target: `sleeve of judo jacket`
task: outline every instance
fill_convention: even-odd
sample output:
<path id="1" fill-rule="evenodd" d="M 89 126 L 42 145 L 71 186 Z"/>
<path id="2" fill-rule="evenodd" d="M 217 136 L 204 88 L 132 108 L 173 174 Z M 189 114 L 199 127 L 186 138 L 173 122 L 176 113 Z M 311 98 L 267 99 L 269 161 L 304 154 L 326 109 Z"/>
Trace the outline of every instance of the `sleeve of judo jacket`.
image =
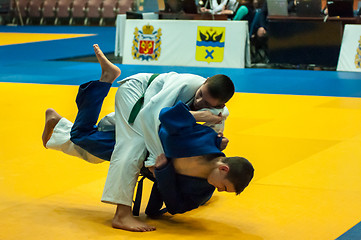
<path id="1" fill-rule="evenodd" d="M 188 106 L 183 103 L 179 101 L 177 104 L 172 107 L 168 107 L 161 110 L 159 117 L 162 127 L 166 129 L 168 133 L 174 135 L 179 133 L 180 135 L 185 129 L 189 129 L 196 124 L 196 121 L 193 116 L 189 111 L 190 110 Z"/>

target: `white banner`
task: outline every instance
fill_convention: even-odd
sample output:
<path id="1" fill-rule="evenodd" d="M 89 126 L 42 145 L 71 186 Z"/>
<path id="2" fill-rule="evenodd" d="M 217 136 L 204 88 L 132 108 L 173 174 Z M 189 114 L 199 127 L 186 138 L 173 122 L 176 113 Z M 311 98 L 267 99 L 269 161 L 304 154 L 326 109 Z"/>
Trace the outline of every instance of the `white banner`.
<path id="1" fill-rule="evenodd" d="M 207 21 L 185 20 L 134 20 L 130 19 L 126 21 L 123 50 L 123 64 L 160 65 L 185 66 L 217 67 L 238 68 L 244 68 L 246 64 L 250 64 L 248 25 L 248 21 Z"/>
<path id="2" fill-rule="evenodd" d="M 355 25 L 349 24 L 345 25 L 343 37 L 341 47 L 339 58 L 338 60 L 337 71 L 348 71 L 361 72 L 361 25 Z"/>
<path id="3" fill-rule="evenodd" d="M 114 54 L 117 58 L 119 56 L 123 56 L 124 35 L 125 29 L 126 18 L 126 14 L 118 14 L 116 20 L 116 30 L 115 49 Z"/>

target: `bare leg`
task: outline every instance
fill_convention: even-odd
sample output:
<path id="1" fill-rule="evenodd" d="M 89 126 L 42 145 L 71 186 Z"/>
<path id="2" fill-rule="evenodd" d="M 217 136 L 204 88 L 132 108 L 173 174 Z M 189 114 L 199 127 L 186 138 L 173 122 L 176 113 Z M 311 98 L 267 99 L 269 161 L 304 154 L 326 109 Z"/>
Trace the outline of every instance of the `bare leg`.
<path id="1" fill-rule="evenodd" d="M 141 232 L 153 231 L 157 229 L 153 226 L 150 226 L 141 221 L 138 220 L 132 215 L 131 208 L 132 207 L 128 206 L 119 204 L 118 203 L 116 212 L 112 222 L 112 227 L 130 231 Z"/>
<path id="2" fill-rule="evenodd" d="M 45 115 L 46 115 L 44 131 L 43 130 L 42 138 L 43 144 L 45 148 L 47 143 L 51 137 L 54 129 L 56 125 L 62 117 L 62 116 L 57 113 L 54 109 L 49 108 L 48 110 L 47 108 Z"/>
<path id="3" fill-rule="evenodd" d="M 97 58 L 99 63 L 100 63 L 102 71 L 101 77 L 99 81 L 111 83 L 113 83 L 117 77 L 119 77 L 121 73 L 121 70 L 115 65 L 108 60 L 103 53 L 99 47 L 98 44 L 94 44 L 93 47 Z"/>

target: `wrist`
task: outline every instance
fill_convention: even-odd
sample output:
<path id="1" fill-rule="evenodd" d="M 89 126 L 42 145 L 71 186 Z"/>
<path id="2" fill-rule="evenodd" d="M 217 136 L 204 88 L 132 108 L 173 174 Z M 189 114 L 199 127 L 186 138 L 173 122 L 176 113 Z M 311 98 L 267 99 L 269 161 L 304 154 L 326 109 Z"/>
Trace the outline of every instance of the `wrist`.
<path id="1" fill-rule="evenodd" d="M 168 162 L 164 162 L 166 163 L 158 164 L 157 164 L 154 166 L 156 170 L 161 170 L 165 168 L 168 164 Z"/>
<path id="2" fill-rule="evenodd" d="M 201 120 L 202 116 L 201 118 L 202 111 L 190 111 L 190 112 L 195 120 L 197 121 L 201 121 L 202 119 Z"/>

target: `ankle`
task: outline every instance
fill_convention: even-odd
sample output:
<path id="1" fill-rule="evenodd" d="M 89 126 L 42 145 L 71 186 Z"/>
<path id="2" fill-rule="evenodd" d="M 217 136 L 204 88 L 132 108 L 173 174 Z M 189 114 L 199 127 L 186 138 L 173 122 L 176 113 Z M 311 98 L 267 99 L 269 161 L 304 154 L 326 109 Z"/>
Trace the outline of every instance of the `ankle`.
<path id="1" fill-rule="evenodd" d="M 114 216 L 114 219 L 124 218 L 127 217 L 132 216 L 131 207 L 126 205 L 122 205 L 118 204 L 117 207 L 116 212 Z"/>

